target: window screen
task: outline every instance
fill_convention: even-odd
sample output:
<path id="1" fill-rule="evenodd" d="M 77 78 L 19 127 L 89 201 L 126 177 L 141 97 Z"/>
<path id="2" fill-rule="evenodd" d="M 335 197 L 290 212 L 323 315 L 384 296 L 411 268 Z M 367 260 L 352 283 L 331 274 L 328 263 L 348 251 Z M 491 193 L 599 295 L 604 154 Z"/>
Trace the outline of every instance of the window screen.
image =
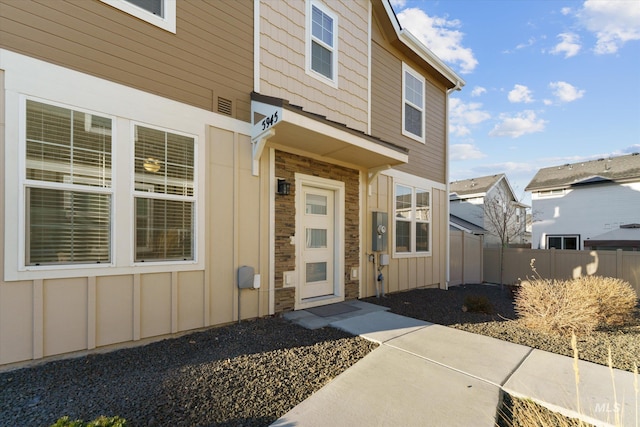
<path id="1" fill-rule="evenodd" d="M 111 258 L 111 119 L 62 107 L 31 100 L 26 100 L 26 175 L 25 206 L 26 218 L 25 265 L 89 263 L 109 262 Z"/>
<path id="2" fill-rule="evenodd" d="M 135 216 L 136 220 L 135 241 L 136 262 L 171 260 L 194 260 L 193 248 L 194 244 L 194 160 L 195 138 L 141 126 L 135 126 Z"/>
<path id="3" fill-rule="evenodd" d="M 312 6 L 311 29 L 312 42 L 311 43 L 311 68 L 315 71 L 323 75 L 328 78 L 333 80 L 334 76 L 334 51 L 334 21 L 331 17 L 316 6 Z"/>

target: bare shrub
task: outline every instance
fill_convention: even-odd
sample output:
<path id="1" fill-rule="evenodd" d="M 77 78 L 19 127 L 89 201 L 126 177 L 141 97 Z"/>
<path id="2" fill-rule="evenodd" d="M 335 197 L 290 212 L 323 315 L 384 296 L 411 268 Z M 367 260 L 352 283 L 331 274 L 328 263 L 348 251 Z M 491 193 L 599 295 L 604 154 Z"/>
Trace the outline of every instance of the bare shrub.
<path id="1" fill-rule="evenodd" d="M 637 296 L 635 291 L 628 282 L 616 278 L 592 276 L 587 276 L 576 279 L 580 286 L 585 288 L 585 292 L 598 303 L 598 320 L 600 325 L 616 326 L 620 326 L 628 323 L 632 320 L 637 302 Z"/>
<path id="2" fill-rule="evenodd" d="M 525 326 L 539 331 L 566 334 L 573 332 L 579 335 L 591 333 L 597 326 L 620 326 L 632 320 L 637 302 L 637 295 L 629 283 L 615 278 L 592 276 L 586 276 L 570 280 L 550 280 L 539 278 L 521 283 L 519 291 L 514 302 L 516 312 L 520 317 Z"/>
<path id="3" fill-rule="evenodd" d="M 514 302 L 515 310 L 526 327 L 545 332 L 567 334 L 573 332 L 577 334 L 587 334 L 593 331 L 598 325 L 598 313 L 599 305 L 585 291 L 585 287 L 578 286 L 576 281 L 565 281 L 541 279 L 537 279 L 529 281 L 523 281 Z"/>

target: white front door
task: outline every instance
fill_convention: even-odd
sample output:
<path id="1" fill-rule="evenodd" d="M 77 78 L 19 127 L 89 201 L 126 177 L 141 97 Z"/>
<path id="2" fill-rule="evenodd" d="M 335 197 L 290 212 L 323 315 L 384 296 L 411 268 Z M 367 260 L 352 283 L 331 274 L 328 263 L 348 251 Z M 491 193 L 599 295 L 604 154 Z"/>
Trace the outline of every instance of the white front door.
<path id="1" fill-rule="evenodd" d="M 299 240 L 301 244 L 300 255 L 300 295 L 303 300 L 311 298 L 333 295 L 335 291 L 334 283 L 335 255 L 335 191 L 303 185 L 301 197 L 302 210 L 300 218 L 301 223 L 299 229 L 302 233 Z"/>

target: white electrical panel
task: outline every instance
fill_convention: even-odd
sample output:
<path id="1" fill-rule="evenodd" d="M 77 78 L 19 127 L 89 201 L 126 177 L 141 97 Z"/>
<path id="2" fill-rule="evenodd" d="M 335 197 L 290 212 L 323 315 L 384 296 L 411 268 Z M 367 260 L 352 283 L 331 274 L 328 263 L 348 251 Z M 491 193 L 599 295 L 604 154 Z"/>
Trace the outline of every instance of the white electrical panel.
<path id="1" fill-rule="evenodd" d="M 380 254 L 380 258 L 379 263 L 381 266 L 385 266 L 389 265 L 389 254 Z"/>

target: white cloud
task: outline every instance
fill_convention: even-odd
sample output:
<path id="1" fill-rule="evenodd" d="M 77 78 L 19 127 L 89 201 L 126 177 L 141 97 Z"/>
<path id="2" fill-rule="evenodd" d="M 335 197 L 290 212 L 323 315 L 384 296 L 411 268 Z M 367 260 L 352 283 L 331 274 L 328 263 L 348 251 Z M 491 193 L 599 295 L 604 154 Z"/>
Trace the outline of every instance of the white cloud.
<path id="1" fill-rule="evenodd" d="M 557 97 L 559 101 L 565 103 L 572 102 L 584 96 L 586 90 L 580 90 L 568 83 L 561 81 L 549 83 L 549 87 L 553 90 L 553 94 Z"/>
<path id="2" fill-rule="evenodd" d="M 562 33 L 556 36 L 562 40 L 551 50 L 551 54 L 564 54 L 564 57 L 567 58 L 577 55 L 581 48 L 580 40 L 578 35 L 573 33 Z"/>
<path id="3" fill-rule="evenodd" d="M 489 136 L 517 138 L 524 135 L 543 131 L 546 124 L 545 120 L 537 118 L 535 111 L 527 110 L 510 117 L 508 114 L 502 114 L 500 117 L 501 122 L 496 125 L 489 133 Z"/>
<path id="4" fill-rule="evenodd" d="M 561 10 L 561 14 L 566 16 L 567 15 L 571 14 L 572 10 L 570 7 L 563 7 Z"/>
<path id="5" fill-rule="evenodd" d="M 458 98 L 451 98 L 449 102 L 449 114 L 450 132 L 452 135 L 460 137 L 468 135 L 471 133 L 470 127 L 481 123 L 491 118 L 488 112 L 481 110 L 482 104 L 480 103 L 465 103 Z"/>
<path id="6" fill-rule="evenodd" d="M 423 10 L 416 8 L 409 8 L 401 11 L 397 16 L 402 27 L 405 28 L 441 59 L 446 62 L 459 65 L 461 69 L 461 73 L 469 73 L 474 70 L 478 63 L 471 49 L 463 47 L 462 40 L 464 34 L 457 29 L 461 25 L 459 20 L 448 20 L 444 18 L 428 16 Z"/>
<path id="7" fill-rule="evenodd" d="M 406 4 L 406 0 L 390 0 L 392 7 L 398 10 L 399 10 L 405 7 Z"/>
<path id="8" fill-rule="evenodd" d="M 578 16 L 587 29 L 596 35 L 597 41 L 594 50 L 595 54 L 608 54 L 615 53 L 627 42 L 635 40 L 640 40 L 640 2 L 631 0 L 627 1 L 615 0 L 603 1 L 605 0 L 586 0 L 583 5 L 583 8 L 578 12 Z"/>
<path id="9" fill-rule="evenodd" d="M 527 86 L 516 84 L 512 90 L 508 94 L 508 100 L 513 103 L 529 103 L 533 102 L 532 93 L 530 89 Z"/>
<path id="10" fill-rule="evenodd" d="M 454 144 L 450 146 L 450 158 L 452 161 L 469 160 L 480 159 L 486 157 L 486 154 L 482 153 L 475 145 L 469 144 Z"/>
<path id="11" fill-rule="evenodd" d="M 487 89 L 483 87 L 479 86 L 475 86 L 472 91 L 471 94 L 472 97 L 477 97 L 487 92 Z"/>

